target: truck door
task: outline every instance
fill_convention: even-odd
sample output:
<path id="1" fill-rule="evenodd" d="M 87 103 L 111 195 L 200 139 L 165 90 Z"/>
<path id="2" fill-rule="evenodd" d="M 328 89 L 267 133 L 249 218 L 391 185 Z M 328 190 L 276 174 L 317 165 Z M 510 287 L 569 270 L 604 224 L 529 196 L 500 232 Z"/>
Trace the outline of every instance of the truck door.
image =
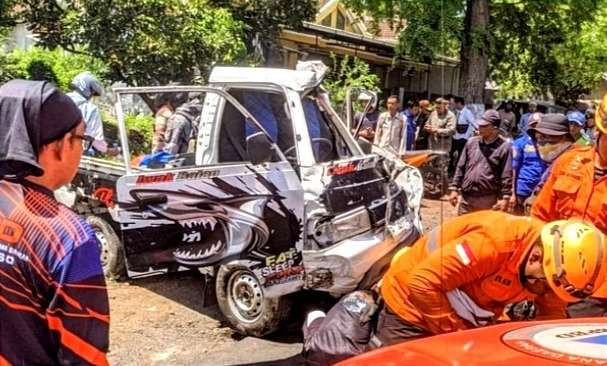
<path id="1" fill-rule="evenodd" d="M 128 127 L 124 124 L 126 109 L 122 102 L 127 95 L 152 94 L 181 91 L 202 93 L 203 106 L 193 118 L 201 131 L 193 132 L 191 136 L 199 135 L 197 148 L 215 152 L 211 161 L 197 164 L 193 150 L 180 154 L 169 154 L 164 151 L 146 155 L 135 169 L 133 165 L 138 159 L 131 156 L 127 147 L 124 158 L 128 173 L 117 182 L 117 202 L 116 219 L 121 226 L 129 276 L 133 277 L 187 268 L 207 266 L 231 260 L 246 260 L 260 273 L 267 267 L 265 258 L 296 258 L 291 267 L 296 269 L 302 246 L 303 192 L 298 176 L 263 126 L 232 96 L 220 89 L 204 87 L 167 87 L 163 88 L 122 88 L 114 90 L 118 94 L 117 112 L 124 146 L 128 146 Z M 167 124 L 167 131 L 180 123 L 171 120 L 178 118 L 181 106 L 177 108 Z M 289 273 L 295 277 L 303 275 L 292 269 Z"/>

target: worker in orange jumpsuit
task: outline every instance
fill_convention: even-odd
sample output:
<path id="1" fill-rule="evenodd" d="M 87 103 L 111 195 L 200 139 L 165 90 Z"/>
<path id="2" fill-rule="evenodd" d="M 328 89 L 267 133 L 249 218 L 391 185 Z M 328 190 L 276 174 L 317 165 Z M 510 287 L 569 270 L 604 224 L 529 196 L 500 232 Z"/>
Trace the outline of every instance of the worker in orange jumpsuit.
<path id="1" fill-rule="evenodd" d="M 531 209 L 531 215 L 545 221 L 561 219 L 576 218 L 590 222 L 604 233 L 607 233 L 607 95 L 606 93 L 595 115 L 596 137 L 596 146 L 590 146 L 578 147 L 566 152 L 555 161 L 552 171 L 544 186 L 538 195 Z M 570 316 L 602 316 L 607 315 L 607 283 L 594 294 L 594 298 L 572 306 L 569 310 Z"/>
<path id="2" fill-rule="evenodd" d="M 520 217 L 497 211 L 481 211 L 449 220 L 423 237 L 411 246 L 400 251 L 393 259 L 389 269 L 382 279 L 380 290 L 384 305 L 379 315 L 376 334 L 376 343 L 388 345 L 409 339 L 478 327 L 494 323 L 507 305 L 527 300 L 535 300 L 538 319 L 566 318 L 566 303 L 577 301 L 590 295 L 604 279 L 607 271 L 607 238 L 594 227 L 583 222 L 557 221 L 549 224 L 533 218 Z M 585 248 L 579 256 L 580 248 Z"/>

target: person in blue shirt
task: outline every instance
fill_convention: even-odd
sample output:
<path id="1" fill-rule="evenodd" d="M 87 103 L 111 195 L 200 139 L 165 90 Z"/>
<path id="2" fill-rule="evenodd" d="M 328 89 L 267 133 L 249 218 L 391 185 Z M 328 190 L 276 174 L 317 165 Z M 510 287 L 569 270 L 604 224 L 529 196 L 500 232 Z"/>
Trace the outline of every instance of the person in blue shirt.
<path id="1" fill-rule="evenodd" d="M 407 126 L 406 131 L 406 135 L 405 150 L 409 151 L 414 150 L 415 146 L 416 122 L 416 118 L 420 111 L 419 105 L 417 102 L 409 101 L 406 104 L 406 108 L 401 112 L 404 117 Z"/>
<path id="2" fill-rule="evenodd" d="M 544 172 L 547 168 L 546 163 L 541 159 L 534 142 L 529 133 L 525 130 L 520 137 L 514 140 L 513 145 L 513 155 L 512 159 L 513 169 L 513 190 L 514 194 L 510 199 L 510 210 L 521 215 L 524 211 L 524 203 L 527 198 L 531 196 L 535 188 L 540 181 Z M 541 113 L 533 113 L 529 119 L 527 127 L 533 127 L 540 121 Z"/>
<path id="3" fill-rule="evenodd" d="M 537 110 L 537 103 L 533 102 L 529 102 L 528 107 L 528 112 L 523 114 L 520 119 L 518 127 L 519 133 L 523 134 L 523 133 L 527 131 L 529 119 Z"/>

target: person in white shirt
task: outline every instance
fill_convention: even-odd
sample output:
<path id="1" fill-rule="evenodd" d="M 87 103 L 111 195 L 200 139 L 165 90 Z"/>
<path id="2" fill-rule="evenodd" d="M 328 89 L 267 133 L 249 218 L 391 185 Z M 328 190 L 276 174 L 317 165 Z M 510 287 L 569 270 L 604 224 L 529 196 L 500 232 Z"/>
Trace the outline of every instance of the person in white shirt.
<path id="1" fill-rule="evenodd" d="M 452 143 L 450 153 L 450 157 L 449 174 L 452 175 L 458 160 L 468 139 L 472 137 L 476 128 L 475 119 L 473 112 L 465 106 L 464 98 L 458 96 L 454 97 L 455 103 L 455 109 L 457 113 L 456 120 L 455 132 L 452 138 Z"/>
<path id="2" fill-rule="evenodd" d="M 406 140 L 406 124 L 403 115 L 398 112 L 399 100 L 398 96 L 392 95 L 388 97 L 386 104 L 388 110 L 380 115 L 377 125 L 374 140 L 374 144 L 381 148 L 389 150 L 393 153 L 400 155 L 404 153 Z"/>
<path id="3" fill-rule="evenodd" d="M 89 136 L 93 138 L 92 144 L 82 153 L 93 156 L 100 154 L 117 155 L 120 149 L 108 147 L 104 137 L 103 126 L 99 109 L 91 100 L 95 96 L 101 96 L 103 93 L 103 86 L 95 77 L 92 73 L 85 71 L 75 76 L 70 85 L 73 91 L 67 94 L 71 98 L 81 111 L 85 124 L 85 136 Z"/>

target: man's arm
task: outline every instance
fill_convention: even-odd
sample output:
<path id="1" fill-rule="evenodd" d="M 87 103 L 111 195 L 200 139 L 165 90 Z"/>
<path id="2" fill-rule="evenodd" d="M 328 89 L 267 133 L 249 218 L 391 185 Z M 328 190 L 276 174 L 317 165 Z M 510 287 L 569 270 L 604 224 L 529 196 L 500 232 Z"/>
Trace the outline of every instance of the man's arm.
<path id="1" fill-rule="evenodd" d="M 505 143 L 509 145 L 502 158 L 501 167 L 501 190 L 502 198 L 509 198 L 513 193 L 512 191 L 513 187 L 512 171 L 513 173 L 512 164 L 512 155 L 513 151 L 510 143 Z"/>
<path id="2" fill-rule="evenodd" d="M 467 284 L 481 280 L 495 271 L 498 265 L 498 254 L 494 247 L 489 243 L 487 237 L 479 233 L 471 233 L 436 248 L 426 259 L 421 262 L 406 276 L 396 276 L 396 280 L 400 286 L 408 288 L 410 294 L 409 299 L 422 315 L 430 331 L 435 334 L 471 328 L 471 324 L 457 315 L 447 298 L 446 293 Z"/>
<path id="3" fill-rule="evenodd" d="M 403 114 L 399 114 L 400 121 L 402 125 L 401 133 L 400 144 L 398 152 L 401 155 L 405 153 L 406 149 L 407 135 L 407 131 L 409 127 L 408 124 L 407 119 Z"/>
<path id="4" fill-rule="evenodd" d="M 464 174 L 466 170 L 467 161 L 469 157 L 468 156 L 469 147 L 471 143 L 471 140 L 468 140 L 464 146 L 462 152 L 455 169 L 454 175 L 451 182 L 450 187 L 451 190 L 460 190 L 462 183 Z"/>
<path id="5" fill-rule="evenodd" d="M 97 241 L 91 232 L 89 239 L 81 245 L 76 247 L 63 258 L 53 272 L 53 276 L 56 286 L 54 295 L 47 309 L 46 316 L 51 335 L 55 338 L 58 349 L 57 359 L 61 365 L 108 365 L 106 354 L 109 347 L 109 306 L 107 292 L 102 270 L 99 260 L 99 252 Z"/>
<path id="6" fill-rule="evenodd" d="M 103 154 L 108 153 L 108 146 L 105 140 L 104 136 L 102 120 L 100 115 L 99 110 L 96 106 L 89 104 L 90 108 L 87 109 L 84 114 L 85 122 L 86 127 L 85 134 L 93 138 L 93 147 L 98 151 Z"/>
<path id="7" fill-rule="evenodd" d="M 378 119 L 373 143 L 376 145 L 379 145 L 383 131 L 384 118 L 384 114 L 381 114 Z"/>

